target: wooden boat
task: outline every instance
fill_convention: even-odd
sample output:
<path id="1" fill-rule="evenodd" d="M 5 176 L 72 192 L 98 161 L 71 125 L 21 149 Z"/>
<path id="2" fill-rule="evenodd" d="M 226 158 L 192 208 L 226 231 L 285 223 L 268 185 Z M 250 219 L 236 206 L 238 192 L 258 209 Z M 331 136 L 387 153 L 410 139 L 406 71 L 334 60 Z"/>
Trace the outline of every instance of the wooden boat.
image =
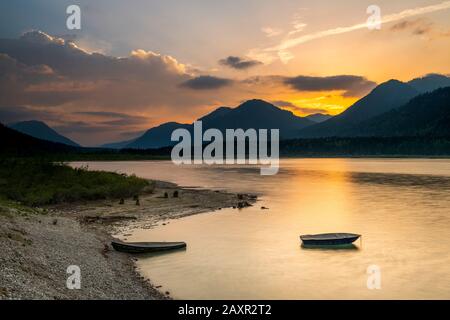
<path id="1" fill-rule="evenodd" d="M 361 235 L 357 234 L 347 233 L 323 233 L 325 234 L 305 235 L 301 235 L 300 238 L 304 245 L 339 245 L 350 244 L 357 240 Z"/>
<path id="2" fill-rule="evenodd" d="M 112 241 L 111 244 L 115 250 L 122 252 L 133 253 L 147 253 L 164 251 L 178 249 L 187 247 L 185 242 L 132 242 Z"/>

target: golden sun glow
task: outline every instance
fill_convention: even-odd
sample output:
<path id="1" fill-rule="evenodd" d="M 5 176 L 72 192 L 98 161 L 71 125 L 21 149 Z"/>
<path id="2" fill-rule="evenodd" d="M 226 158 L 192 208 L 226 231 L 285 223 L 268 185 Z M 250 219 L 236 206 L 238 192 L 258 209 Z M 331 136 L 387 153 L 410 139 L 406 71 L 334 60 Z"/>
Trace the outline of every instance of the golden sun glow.
<path id="1" fill-rule="evenodd" d="M 335 115 L 340 113 L 356 102 L 360 98 L 356 97 L 352 97 L 342 96 L 340 91 L 329 91 L 331 92 L 309 93 L 306 92 L 292 96 L 284 96 L 271 99 L 274 101 L 282 101 L 287 103 L 283 104 L 279 104 L 281 108 L 291 111 L 298 116 L 305 116 L 316 113 L 322 113 L 331 115 Z"/>

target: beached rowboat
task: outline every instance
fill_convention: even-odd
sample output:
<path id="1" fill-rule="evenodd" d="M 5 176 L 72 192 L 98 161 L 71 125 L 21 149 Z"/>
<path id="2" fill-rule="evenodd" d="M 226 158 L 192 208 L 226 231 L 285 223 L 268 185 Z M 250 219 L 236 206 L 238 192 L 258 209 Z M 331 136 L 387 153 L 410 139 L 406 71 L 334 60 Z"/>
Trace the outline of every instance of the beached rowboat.
<path id="1" fill-rule="evenodd" d="M 134 253 L 146 253 L 164 251 L 178 249 L 187 247 L 185 242 L 132 242 L 112 241 L 111 244 L 115 250 L 123 252 Z"/>
<path id="2" fill-rule="evenodd" d="M 337 245 L 350 244 L 357 240 L 361 235 L 357 234 L 347 233 L 323 233 L 325 234 L 305 235 L 301 235 L 300 238 L 304 245 Z"/>

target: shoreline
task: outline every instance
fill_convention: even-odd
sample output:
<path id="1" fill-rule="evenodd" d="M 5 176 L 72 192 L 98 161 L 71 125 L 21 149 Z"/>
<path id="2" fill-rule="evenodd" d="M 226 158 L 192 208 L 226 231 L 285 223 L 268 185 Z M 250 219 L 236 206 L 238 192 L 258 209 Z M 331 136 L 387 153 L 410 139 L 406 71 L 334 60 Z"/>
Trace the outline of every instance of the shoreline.
<path id="1" fill-rule="evenodd" d="M 280 160 L 287 159 L 324 159 L 328 158 L 335 159 L 400 159 L 398 160 L 407 159 L 441 159 L 448 160 L 450 159 L 450 155 L 400 155 L 383 154 L 375 155 L 357 155 L 335 154 L 314 154 L 310 155 L 300 154 L 299 155 L 293 154 L 292 155 L 286 154 L 281 154 L 279 157 Z M 150 157 L 138 157 L 128 156 L 123 158 L 117 157 L 106 157 L 102 159 L 90 158 L 89 157 L 83 158 L 75 158 L 66 161 L 68 162 L 114 162 L 137 161 L 171 161 L 171 156 L 163 157 L 158 157 L 154 158 Z"/>
<path id="2" fill-rule="evenodd" d="M 104 200 L 56 205 L 33 209 L 14 204 L 0 205 L 0 245 L 4 248 L 0 254 L 0 299 L 164 299 L 170 299 L 170 295 L 159 291 L 150 281 L 138 273 L 136 265 L 136 256 L 115 251 L 110 244 L 114 236 L 126 241 L 126 236 L 129 230 L 137 228 L 152 228 L 164 221 L 201 213 L 211 212 L 229 207 L 237 207 L 239 202 L 245 206 L 250 205 L 257 200 L 252 196 L 208 189 L 184 188 L 169 182 L 155 181 L 155 189 L 152 193 L 141 195 L 139 199 L 140 205 L 136 205 L 134 199 L 125 199 L 125 204 L 119 204 L 119 200 Z M 67 289 L 66 282 L 68 277 L 67 268 L 71 265 L 80 266 L 81 278 L 81 289 Z M 173 197 L 173 191 L 178 191 L 179 197 Z M 163 197 L 166 192 L 169 198 Z"/>

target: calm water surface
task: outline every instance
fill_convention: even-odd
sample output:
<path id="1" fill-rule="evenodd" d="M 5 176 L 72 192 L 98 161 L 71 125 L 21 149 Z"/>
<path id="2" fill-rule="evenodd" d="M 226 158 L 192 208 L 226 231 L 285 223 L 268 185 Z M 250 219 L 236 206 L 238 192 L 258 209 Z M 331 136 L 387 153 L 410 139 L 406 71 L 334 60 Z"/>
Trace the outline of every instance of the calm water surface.
<path id="1" fill-rule="evenodd" d="M 132 173 L 144 177 L 175 182 L 183 186 L 196 186 L 240 192 L 258 193 L 260 200 L 255 206 L 241 210 L 226 209 L 176 220 L 153 229 L 136 230 L 128 240 L 143 241 L 187 241 L 188 250 L 140 258 L 138 265 L 141 272 L 176 298 L 201 299 L 450 299 L 450 160 L 334 159 L 289 159 L 282 161 L 279 174 L 274 176 L 260 176 L 258 168 L 245 166 L 225 167 L 193 166 L 177 167 L 168 161 L 110 162 L 90 162 L 89 168 Z M 354 249 L 337 250 L 305 249 L 300 246 L 299 234 L 324 232 L 351 232 L 363 234 L 362 243 L 357 242 Z M 367 267 L 375 264 L 381 268 L 381 290 L 367 289 Z M 260 210 L 264 205 L 270 210 Z"/>

